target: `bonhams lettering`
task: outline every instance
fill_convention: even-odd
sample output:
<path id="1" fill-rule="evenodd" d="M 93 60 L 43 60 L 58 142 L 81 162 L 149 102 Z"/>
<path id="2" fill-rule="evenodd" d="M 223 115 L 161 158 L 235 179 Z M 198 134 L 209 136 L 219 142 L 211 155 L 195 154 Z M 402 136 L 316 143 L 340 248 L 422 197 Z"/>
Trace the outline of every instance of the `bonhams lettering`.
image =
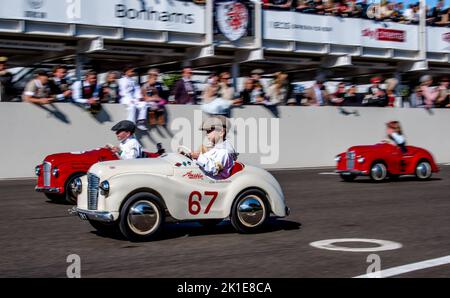
<path id="1" fill-rule="evenodd" d="M 141 8 L 140 9 L 130 8 L 123 4 L 116 4 L 115 7 L 115 16 L 118 18 L 126 18 L 132 20 L 141 20 L 162 22 L 175 23 L 187 24 L 191 24 L 195 23 L 195 19 L 193 14 L 189 13 L 176 12 L 162 11 L 157 10 L 152 7 L 145 7 L 145 9 Z"/>

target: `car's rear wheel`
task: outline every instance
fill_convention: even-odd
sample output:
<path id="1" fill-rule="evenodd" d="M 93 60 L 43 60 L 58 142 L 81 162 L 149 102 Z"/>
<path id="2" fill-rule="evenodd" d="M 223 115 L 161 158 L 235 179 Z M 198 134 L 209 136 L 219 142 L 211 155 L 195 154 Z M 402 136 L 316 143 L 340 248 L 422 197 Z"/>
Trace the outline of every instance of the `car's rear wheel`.
<path id="1" fill-rule="evenodd" d="M 164 222 L 164 208 L 161 206 L 159 197 L 150 193 L 137 193 L 129 198 L 122 208 L 120 214 L 120 222 L 119 224 L 120 230 L 125 237 L 133 241 L 146 241 L 153 240 L 157 235 L 159 233 Z"/>
<path id="2" fill-rule="evenodd" d="M 79 173 L 75 174 L 68 179 L 65 186 L 65 190 L 64 199 L 66 203 L 76 205 L 77 203 L 77 193 L 76 195 L 73 191 L 73 185 L 76 179 L 86 175 L 85 173 Z"/>
<path id="3" fill-rule="evenodd" d="M 110 223 L 106 223 L 92 220 L 89 220 L 89 223 L 96 229 L 99 234 L 109 236 L 119 234 L 120 231 L 117 222 Z"/>
<path id="4" fill-rule="evenodd" d="M 388 173 L 386 166 L 383 162 L 376 162 L 371 166 L 370 171 L 370 177 L 373 181 L 377 182 L 381 182 L 382 181 L 387 177 Z"/>
<path id="5" fill-rule="evenodd" d="M 431 178 L 432 174 L 432 168 L 430 163 L 426 160 L 420 160 L 416 166 L 415 171 L 415 175 L 417 179 L 422 180 L 427 180 Z"/>
<path id="6" fill-rule="evenodd" d="M 341 173 L 340 175 L 341 179 L 345 181 L 346 182 L 351 182 L 355 180 L 356 176 L 355 174 L 343 174 Z"/>
<path id="7" fill-rule="evenodd" d="M 239 195 L 237 199 L 234 201 L 231 212 L 231 223 L 236 230 L 241 233 L 250 233 L 259 231 L 266 225 L 270 215 L 270 209 L 265 193 L 256 189 L 252 189 L 245 191 Z"/>

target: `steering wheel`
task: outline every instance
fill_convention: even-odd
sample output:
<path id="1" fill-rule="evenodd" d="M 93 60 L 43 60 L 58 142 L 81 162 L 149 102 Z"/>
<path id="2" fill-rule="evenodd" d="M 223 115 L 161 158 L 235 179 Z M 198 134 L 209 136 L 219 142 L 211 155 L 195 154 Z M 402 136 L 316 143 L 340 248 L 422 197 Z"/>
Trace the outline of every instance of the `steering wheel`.
<path id="1" fill-rule="evenodd" d="M 191 154 L 192 154 L 192 150 L 186 147 L 187 146 L 180 145 L 179 147 L 178 145 L 177 151 L 178 153 L 183 155 L 189 158 L 190 159 L 192 159 Z"/>

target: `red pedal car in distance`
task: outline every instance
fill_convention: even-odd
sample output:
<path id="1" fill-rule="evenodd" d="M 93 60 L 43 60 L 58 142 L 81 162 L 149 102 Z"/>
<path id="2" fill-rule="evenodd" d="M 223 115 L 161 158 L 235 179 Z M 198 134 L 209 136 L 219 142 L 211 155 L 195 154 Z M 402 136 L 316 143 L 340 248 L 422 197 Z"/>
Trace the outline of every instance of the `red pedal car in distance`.
<path id="1" fill-rule="evenodd" d="M 335 159 L 337 163 L 337 168 L 336 172 L 340 174 L 341 178 L 345 181 L 352 181 L 358 176 L 368 176 L 374 181 L 382 181 L 388 177 L 392 178 L 396 178 L 402 175 L 414 175 L 420 180 L 426 180 L 431 178 L 432 174 L 438 172 L 439 169 L 430 153 L 426 150 L 418 147 L 410 146 L 406 146 L 407 150 L 405 154 L 398 146 L 387 143 L 379 143 L 374 145 L 360 146 L 355 146 L 351 147 L 345 152 L 338 154 Z"/>
<path id="2" fill-rule="evenodd" d="M 118 160 L 118 156 L 106 148 L 99 148 L 87 151 L 66 153 L 60 153 L 49 155 L 44 159 L 43 163 L 35 167 L 35 173 L 37 177 L 37 184 L 35 188 L 36 192 L 43 192 L 48 199 L 57 202 L 66 202 L 72 204 L 77 204 L 76 197 L 72 192 L 72 185 L 76 179 L 86 174 L 89 168 L 96 163 L 105 161 Z M 162 147 L 158 142 L 158 152 L 154 153 L 144 152 L 146 158 L 154 158 L 163 154 L 165 150 Z"/>

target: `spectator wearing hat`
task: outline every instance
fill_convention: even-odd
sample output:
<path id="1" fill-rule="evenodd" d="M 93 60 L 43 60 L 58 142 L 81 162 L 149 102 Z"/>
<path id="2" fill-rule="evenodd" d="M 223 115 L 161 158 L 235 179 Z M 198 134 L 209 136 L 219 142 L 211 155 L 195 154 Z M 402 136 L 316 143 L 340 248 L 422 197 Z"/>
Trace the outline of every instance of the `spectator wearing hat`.
<path id="1" fill-rule="evenodd" d="M 433 82 L 433 79 L 431 75 L 423 75 L 420 79 L 420 89 L 423 97 L 424 103 L 424 107 L 427 108 L 433 108 L 436 100 L 439 94 L 439 91 L 431 86 Z"/>
<path id="2" fill-rule="evenodd" d="M 7 60 L 9 60 L 5 57 L 0 57 L 0 101 L 9 101 L 12 94 L 11 89 L 12 91 L 12 81 L 13 77 L 11 73 L 7 70 Z"/>
<path id="3" fill-rule="evenodd" d="M 146 125 L 147 111 L 148 105 L 146 101 L 143 101 L 143 98 L 140 86 L 133 78 L 136 74 L 134 68 L 130 67 L 125 67 L 123 73 L 123 77 L 119 81 L 119 90 L 121 98 L 120 102 L 127 106 L 128 116 L 127 120 L 134 122 L 136 122 L 138 129 L 143 130 L 147 130 Z M 136 112 L 138 112 L 137 121 L 136 120 Z"/>
<path id="4" fill-rule="evenodd" d="M 66 67 L 62 65 L 58 65 L 53 68 L 53 75 L 51 79 L 49 79 L 49 86 L 51 94 L 56 100 L 61 101 L 66 101 L 71 96 L 72 92 L 69 87 L 69 85 L 66 79 L 65 78 L 67 73 L 67 69 Z"/>
<path id="5" fill-rule="evenodd" d="M 164 113 L 165 109 L 164 108 L 167 103 L 166 96 L 166 91 L 164 86 L 158 80 L 159 74 L 159 70 L 155 68 L 151 68 L 148 72 L 147 82 L 143 85 L 141 90 L 144 100 L 147 104 L 150 111 L 149 115 L 150 121 L 150 125 L 158 124 L 159 125 L 164 125 L 165 123 Z"/>
<path id="6" fill-rule="evenodd" d="M 50 89 L 48 85 L 49 76 L 47 72 L 43 70 L 38 70 L 36 73 L 36 77 L 27 83 L 22 96 L 23 100 L 27 102 L 41 105 L 48 104 L 52 103 L 55 99 L 50 96 Z"/>
<path id="7" fill-rule="evenodd" d="M 196 88 L 192 79 L 192 69 L 189 67 L 185 67 L 182 72 L 182 78 L 176 82 L 172 94 L 177 104 L 197 104 Z"/>
<path id="8" fill-rule="evenodd" d="M 114 125 L 111 130 L 115 131 L 117 138 L 120 142 L 119 146 L 106 145 L 106 147 L 116 154 L 119 158 L 123 160 L 134 159 L 143 157 L 143 152 L 142 147 L 138 140 L 135 138 L 134 134 L 136 126 L 132 121 L 127 120 L 123 120 Z"/>
<path id="9" fill-rule="evenodd" d="M 201 129 L 206 132 L 210 147 L 209 151 L 204 145 L 200 152 L 192 152 L 191 157 L 197 160 L 197 163 L 202 171 L 208 176 L 215 179 L 225 179 L 229 177 L 234 164 L 237 159 L 238 154 L 236 152 L 234 148 L 226 138 L 227 132 L 229 128 L 229 124 L 226 118 L 222 116 L 214 116 L 206 119 L 203 123 Z"/>
<path id="10" fill-rule="evenodd" d="M 372 84 L 368 89 L 367 93 L 366 93 L 362 102 L 364 106 L 369 106 L 384 107 L 388 104 L 388 100 L 386 92 L 386 90 L 380 86 L 381 82 L 382 81 L 380 77 L 376 76 L 371 79 Z"/>
<path id="11" fill-rule="evenodd" d="M 79 103 L 85 105 L 86 109 L 94 114 L 98 113 L 101 109 L 101 98 L 103 98 L 102 89 L 97 83 L 97 73 L 93 71 L 89 71 L 85 76 L 85 79 L 82 81 L 76 81 L 72 86 L 72 96 L 74 102 Z"/>

